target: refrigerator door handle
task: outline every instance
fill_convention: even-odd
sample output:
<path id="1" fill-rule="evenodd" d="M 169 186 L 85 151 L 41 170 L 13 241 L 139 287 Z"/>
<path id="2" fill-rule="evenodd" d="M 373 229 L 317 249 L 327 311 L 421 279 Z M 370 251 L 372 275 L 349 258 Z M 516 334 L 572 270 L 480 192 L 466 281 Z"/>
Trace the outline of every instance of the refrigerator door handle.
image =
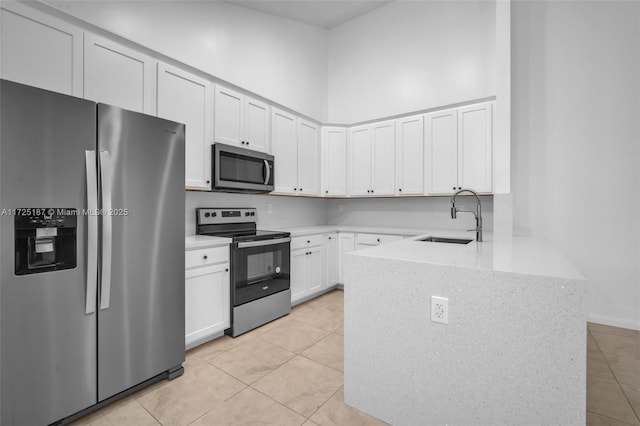
<path id="1" fill-rule="evenodd" d="M 99 155 L 100 161 L 101 186 L 102 202 L 102 250 L 101 284 L 100 297 L 100 310 L 104 310 L 109 308 L 110 299 L 111 277 L 112 251 L 112 217 L 111 212 L 112 208 L 111 187 L 111 165 L 109 153 L 106 151 L 100 151 Z"/>
<path id="2" fill-rule="evenodd" d="M 95 312 L 96 308 L 98 257 L 98 220 L 97 216 L 98 202 L 97 167 L 95 151 L 85 151 L 85 156 L 87 184 L 87 221 L 88 225 L 87 236 L 87 245 L 88 243 L 87 258 L 86 296 L 85 311 L 86 314 L 91 314 Z"/>

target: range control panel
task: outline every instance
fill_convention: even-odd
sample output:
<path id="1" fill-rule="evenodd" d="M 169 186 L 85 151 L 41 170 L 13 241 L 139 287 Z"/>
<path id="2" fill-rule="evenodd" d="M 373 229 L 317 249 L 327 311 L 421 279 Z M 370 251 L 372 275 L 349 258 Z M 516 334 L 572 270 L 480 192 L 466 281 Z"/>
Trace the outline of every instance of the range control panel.
<path id="1" fill-rule="evenodd" d="M 257 218 L 257 213 L 255 208 L 196 208 L 196 221 L 197 225 L 235 223 L 247 223 L 256 222 Z"/>
<path id="2" fill-rule="evenodd" d="M 22 229 L 45 228 L 76 228 L 77 224 L 77 209 L 73 208 L 21 208 L 15 210 L 15 226 L 16 230 Z"/>

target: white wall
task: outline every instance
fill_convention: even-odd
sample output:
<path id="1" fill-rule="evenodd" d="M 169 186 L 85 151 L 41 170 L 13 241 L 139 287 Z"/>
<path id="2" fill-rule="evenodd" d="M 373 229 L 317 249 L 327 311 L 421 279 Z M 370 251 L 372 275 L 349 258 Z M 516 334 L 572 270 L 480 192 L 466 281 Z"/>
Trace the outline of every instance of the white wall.
<path id="1" fill-rule="evenodd" d="M 426 228 L 464 230 L 475 228 L 475 220 L 472 214 L 464 213 L 459 214 L 456 220 L 450 218 L 450 197 L 432 197 L 430 198 L 359 199 L 347 199 L 343 200 L 335 199 L 328 200 L 328 224 L 337 225 L 354 225 L 388 227 L 402 227 L 422 229 Z M 489 233 L 493 228 L 493 196 L 482 196 L 483 229 Z M 456 200 L 456 205 L 475 210 L 475 198 L 463 196 Z M 343 205 L 343 212 L 339 211 L 339 205 Z M 474 234 L 469 234 L 475 239 Z"/>
<path id="2" fill-rule="evenodd" d="M 47 3 L 78 18 L 255 93 L 318 120 L 327 121 L 327 37 L 326 30 L 285 19 L 264 14 L 218 1 L 68 1 L 48 0 Z"/>
<path id="3" fill-rule="evenodd" d="M 270 230 L 276 230 L 287 227 L 327 224 L 327 217 L 326 200 L 302 197 L 289 197 L 264 195 L 200 192 L 188 191 L 186 195 L 185 208 L 185 235 L 195 235 L 195 208 L 200 207 L 252 207 L 257 209 L 257 224 L 259 229 Z M 272 212 L 268 214 L 267 209 L 269 203 L 272 207 Z"/>
<path id="4" fill-rule="evenodd" d="M 496 95 L 495 36 L 495 3 L 491 1 L 439 1 L 396 1 L 332 29 L 329 33 L 329 121 L 336 123 L 351 123 L 472 100 Z"/>
<path id="5" fill-rule="evenodd" d="M 517 233 L 546 237 L 557 245 L 588 279 L 587 304 L 590 321 L 640 329 L 640 272 L 638 268 L 640 224 L 639 194 L 640 146 L 640 65 L 640 2 L 531 2 L 512 2 L 512 178 L 514 226 Z"/>

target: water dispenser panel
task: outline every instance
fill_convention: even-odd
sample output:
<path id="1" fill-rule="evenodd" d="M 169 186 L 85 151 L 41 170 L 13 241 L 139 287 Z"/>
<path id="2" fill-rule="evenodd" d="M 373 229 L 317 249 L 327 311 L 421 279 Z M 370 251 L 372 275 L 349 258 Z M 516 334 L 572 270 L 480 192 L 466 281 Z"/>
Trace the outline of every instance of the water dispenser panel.
<path id="1" fill-rule="evenodd" d="M 20 275 L 49 272 L 59 270 L 76 268 L 77 262 L 77 209 L 71 208 L 17 208 L 14 222 L 15 274 Z"/>

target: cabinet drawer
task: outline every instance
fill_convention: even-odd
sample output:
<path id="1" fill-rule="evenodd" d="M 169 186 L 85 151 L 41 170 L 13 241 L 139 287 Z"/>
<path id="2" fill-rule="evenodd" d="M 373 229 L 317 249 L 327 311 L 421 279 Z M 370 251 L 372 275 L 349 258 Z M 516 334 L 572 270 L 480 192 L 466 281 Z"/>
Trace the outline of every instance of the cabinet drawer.
<path id="1" fill-rule="evenodd" d="M 229 262 L 229 249 L 227 245 L 222 247 L 216 247 L 186 251 L 185 254 L 185 268 L 210 265 L 223 262 Z"/>
<path id="2" fill-rule="evenodd" d="M 356 244 L 375 245 L 377 245 L 383 242 L 383 236 L 378 234 L 370 234 L 358 233 L 356 236 Z"/>
<path id="3" fill-rule="evenodd" d="M 291 245 L 291 249 L 293 250 L 301 248 L 314 247 L 312 246 L 322 245 L 323 239 L 321 234 L 316 235 L 312 235 L 292 238 Z"/>

